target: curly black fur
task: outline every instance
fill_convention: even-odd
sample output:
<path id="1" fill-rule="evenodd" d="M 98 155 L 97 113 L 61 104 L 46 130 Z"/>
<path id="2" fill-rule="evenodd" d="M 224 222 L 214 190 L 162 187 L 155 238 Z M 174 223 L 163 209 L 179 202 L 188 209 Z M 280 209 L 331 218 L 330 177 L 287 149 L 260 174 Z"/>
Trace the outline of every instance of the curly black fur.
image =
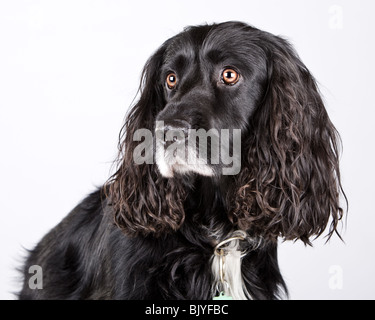
<path id="1" fill-rule="evenodd" d="M 128 114 L 120 136 L 118 165 L 115 173 L 102 188 L 89 196 L 79 205 L 32 250 L 25 265 L 25 283 L 20 295 L 20 299 L 212 299 L 212 286 L 211 261 L 215 245 L 237 229 L 244 230 L 252 239 L 262 239 L 262 245 L 249 252 L 242 260 L 242 274 L 248 292 L 254 299 L 275 299 L 287 291 L 277 264 L 277 239 L 295 240 L 299 239 L 309 245 L 311 236 L 320 236 L 330 222 L 328 238 L 334 233 L 343 214 L 339 201 L 341 189 L 338 157 L 339 137 L 326 112 L 314 78 L 286 40 L 238 22 L 191 27 L 165 42 L 148 61 L 143 71 L 139 100 Z M 156 120 L 167 120 L 180 118 L 194 128 L 241 129 L 241 172 L 235 176 L 218 175 L 220 165 L 213 166 L 214 176 L 201 176 L 195 173 L 174 175 L 168 178 L 161 175 L 156 164 L 135 164 L 132 155 L 138 142 L 133 140 L 133 133 L 141 127 L 154 132 Z M 28 269 L 30 265 L 40 265 L 43 271 L 43 290 L 30 289 L 28 285 Z M 229 65 L 239 71 L 241 79 L 235 86 L 225 86 L 220 81 L 220 72 Z M 165 86 L 165 77 L 171 70 L 179 76 L 178 86 L 172 90 Z"/>

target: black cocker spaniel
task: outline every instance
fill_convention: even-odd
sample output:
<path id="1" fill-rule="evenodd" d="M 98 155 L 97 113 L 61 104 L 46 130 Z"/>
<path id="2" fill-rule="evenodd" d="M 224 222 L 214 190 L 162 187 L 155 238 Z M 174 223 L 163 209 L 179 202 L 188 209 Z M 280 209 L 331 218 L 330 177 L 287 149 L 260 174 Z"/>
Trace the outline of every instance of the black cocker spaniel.
<path id="1" fill-rule="evenodd" d="M 119 152 L 116 171 L 104 186 L 84 199 L 63 221 L 50 231 L 30 253 L 24 267 L 24 285 L 19 295 L 20 299 L 211 299 L 215 297 L 239 299 L 276 299 L 288 294 L 276 260 L 278 237 L 287 240 L 300 240 L 309 245 L 311 237 L 320 236 L 329 224 L 328 239 L 335 231 L 344 213 L 338 201 L 342 192 L 338 159 L 339 137 L 326 112 L 314 78 L 286 40 L 240 22 L 225 23 L 189 27 L 163 44 L 147 62 L 142 75 L 139 100 L 129 112 L 120 135 Z M 38 279 L 30 272 L 30 266 L 37 266 L 41 274 Z"/>

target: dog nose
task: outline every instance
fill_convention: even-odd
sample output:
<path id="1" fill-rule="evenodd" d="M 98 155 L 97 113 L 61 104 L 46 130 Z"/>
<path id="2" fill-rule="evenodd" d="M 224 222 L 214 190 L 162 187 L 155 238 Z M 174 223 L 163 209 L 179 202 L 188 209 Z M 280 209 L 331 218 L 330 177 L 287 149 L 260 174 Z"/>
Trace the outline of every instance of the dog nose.
<path id="1" fill-rule="evenodd" d="M 164 120 L 163 123 L 164 125 L 157 127 L 156 130 L 160 135 L 161 133 L 164 138 L 163 140 L 162 138 L 162 143 L 167 147 L 172 144 L 175 143 L 184 143 L 188 137 L 188 133 L 190 128 L 190 124 L 186 121 L 181 119 L 172 119 L 170 120 Z"/>

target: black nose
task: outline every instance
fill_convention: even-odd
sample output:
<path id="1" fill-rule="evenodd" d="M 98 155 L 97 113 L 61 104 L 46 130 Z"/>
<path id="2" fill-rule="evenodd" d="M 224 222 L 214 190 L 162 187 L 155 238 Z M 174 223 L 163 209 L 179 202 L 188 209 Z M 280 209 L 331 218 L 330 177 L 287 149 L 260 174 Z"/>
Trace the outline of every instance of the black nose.
<path id="1" fill-rule="evenodd" d="M 167 147 L 172 144 L 177 142 L 178 143 L 184 143 L 188 137 L 188 133 L 190 128 L 190 124 L 186 121 L 181 119 L 170 119 L 164 120 L 159 122 L 159 126 L 156 129 L 157 133 L 159 130 L 160 137 L 165 137 L 160 141 Z"/>

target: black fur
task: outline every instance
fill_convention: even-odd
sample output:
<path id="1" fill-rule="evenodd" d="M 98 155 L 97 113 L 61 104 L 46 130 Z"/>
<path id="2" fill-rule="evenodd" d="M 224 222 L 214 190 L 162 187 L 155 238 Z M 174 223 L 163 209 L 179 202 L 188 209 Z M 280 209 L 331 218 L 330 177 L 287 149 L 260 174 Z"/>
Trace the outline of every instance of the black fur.
<path id="1" fill-rule="evenodd" d="M 148 61 L 143 72 L 140 99 L 129 113 L 120 138 L 120 151 L 117 171 L 102 188 L 89 196 L 58 225 L 48 233 L 30 254 L 25 264 L 23 288 L 19 295 L 20 299 L 211 299 L 214 293 L 212 287 L 211 261 L 215 245 L 236 229 L 245 230 L 250 238 L 259 240 L 260 246 L 248 252 L 242 261 L 242 274 L 248 291 L 253 299 L 276 299 L 288 293 L 277 263 L 277 239 L 295 240 L 299 239 L 308 244 L 310 236 L 319 236 L 331 220 L 328 237 L 333 234 L 342 215 L 339 200 L 341 188 L 338 160 L 338 135 L 327 115 L 314 79 L 292 48 L 285 40 L 238 22 L 192 27 L 165 42 Z M 193 128 L 242 129 L 242 159 L 241 172 L 234 176 L 219 175 L 220 165 L 213 165 L 214 177 L 202 176 L 195 173 L 163 177 L 155 164 L 134 164 L 132 157 L 136 145 L 132 135 L 139 127 L 154 131 L 156 120 L 173 121 L 177 118 Z M 40 265 L 43 271 L 43 289 L 30 289 L 28 268 L 32 265 Z M 220 78 L 223 68 L 234 67 L 241 75 L 240 81 L 232 86 L 225 86 Z M 179 75 L 178 86 L 172 90 L 165 86 L 165 78 L 171 70 Z"/>
<path id="2" fill-rule="evenodd" d="M 226 220 L 220 199 L 214 199 L 217 195 L 195 191 L 195 195 L 205 195 L 190 202 L 187 211 L 196 213 L 190 215 L 180 230 L 174 234 L 168 234 L 156 238 L 151 236 L 132 238 L 127 237 L 112 223 L 112 215 L 103 197 L 102 190 L 98 190 L 90 195 L 67 216 L 61 223 L 48 233 L 30 254 L 25 264 L 25 284 L 18 298 L 23 299 L 199 299 L 212 299 L 211 291 L 212 281 L 210 261 L 213 251 L 213 246 L 203 229 L 201 233 L 198 226 L 213 225 Z M 243 262 L 243 271 L 247 278 L 249 291 L 256 299 L 276 299 L 279 285 L 286 289 L 277 264 L 277 246 L 272 242 L 264 247 L 247 255 Z M 29 289 L 28 280 L 32 275 L 27 272 L 30 265 L 41 265 L 43 272 L 43 289 Z M 217 219 L 212 219 L 214 212 Z"/>

